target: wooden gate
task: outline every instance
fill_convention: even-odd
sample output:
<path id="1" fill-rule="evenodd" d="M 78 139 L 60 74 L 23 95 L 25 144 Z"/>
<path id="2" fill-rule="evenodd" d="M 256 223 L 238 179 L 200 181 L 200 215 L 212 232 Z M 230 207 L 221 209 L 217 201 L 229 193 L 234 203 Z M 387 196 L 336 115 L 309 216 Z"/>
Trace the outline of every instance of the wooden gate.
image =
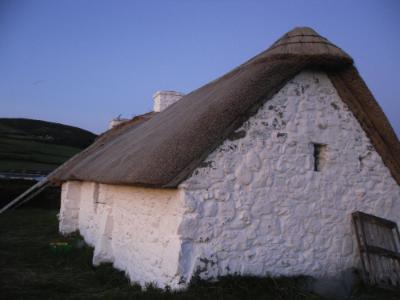
<path id="1" fill-rule="evenodd" d="M 372 285 L 386 286 L 395 286 L 400 287 L 400 236 L 398 228 L 395 222 L 372 215 L 357 211 L 352 214 L 353 225 L 356 233 L 358 246 L 361 258 L 363 277 L 365 282 Z"/>

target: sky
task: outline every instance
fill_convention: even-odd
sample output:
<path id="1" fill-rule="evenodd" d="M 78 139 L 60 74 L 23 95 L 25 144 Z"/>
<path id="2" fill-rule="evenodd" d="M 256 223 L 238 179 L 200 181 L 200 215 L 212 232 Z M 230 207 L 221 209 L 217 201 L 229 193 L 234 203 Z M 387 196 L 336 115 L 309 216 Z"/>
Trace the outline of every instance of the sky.
<path id="1" fill-rule="evenodd" d="M 284 33 L 298 26 L 310 26 L 351 55 L 361 75 L 388 117 L 398 136 L 400 132 L 400 2 L 396 0 L 297 0 L 262 1 L 250 0 L 148 0 L 136 1 L 108 0 L 0 0 L 0 117 L 20 117 L 46 120 L 76 126 L 98 133 L 105 131 L 110 120 L 119 115 L 129 118 L 152 110 L 152 95 L 158 90 L 172 90 L 187 93 L 224 74 L 267 48 Z"/>

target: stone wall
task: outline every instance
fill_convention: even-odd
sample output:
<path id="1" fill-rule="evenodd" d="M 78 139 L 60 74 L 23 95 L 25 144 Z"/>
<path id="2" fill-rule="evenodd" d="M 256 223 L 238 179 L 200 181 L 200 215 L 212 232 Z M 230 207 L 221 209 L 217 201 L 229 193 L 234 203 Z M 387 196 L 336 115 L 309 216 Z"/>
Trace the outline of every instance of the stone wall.
<path id="1" fill-rule="evenodd" d="M 205 279 L 230 274 L 275 275 L 290 275 L 305 274 L 318 277 L 331 276 L 351 267 L 358 266 L 359 261 L 349 213 L 359 210 L 400 222 L 400 189 L 351 112 L 341 100 L 325 73 L 301 72 L 293 79 L 227 140 L 211 154 L 192 175 L 176 189 L 152 189 L 98 184 L 89 182 L 66 182 L 62 188 L 62 203 L 60 213 L 60 232 L 68 233 L 78 230 L 89 244 L 95 247 L 93 263 L 112 262 L 116 268 L 124 270 L 131 280 L 143 285 L 151 281 L 161 287 L 168 285 L 174 288 L 183 287 L 195 273 Z"/>
<path id="2" fill-rule="evenodd" d="M 93 263 L 97 265 L 104 262 L 111 262 L 117 268 L 126 272 L 131 281 L 140 283 L 143 287 L 147 283 L 152 282 L 161 287 L 170 286 L 177 286 L 179 278 L 178 273 L 178 262 L 181 243 L 177 232 L 183 213 L 183 203 L 181 191 L 171 189 L 151 189 L 123 186 L 106 185 L 89 182 L 68 182 L 62 185 L 62 206 L 60 212 L 60 231 L 65 234 L 78 230 L 88 244 L 94 247 Z"/>
<path id="3" fill-rule="evenodd" d="M 131 280 L 138 282 L 143 285 L 152 281 L 162 288 L 167 285 L 174 286 L 178 280 L 178 262 L 180 246 L 180 240 L 178 234 L 178 227 L 182 219 L 183 204 L 179 190 L 157 189 L 148 189 L 128 187 L 109 186 L 109 195 L 115 195 L 113 209 L 114 223 L 113 234 L 114 264 L 117 268 L 126 270 Z"/>
<path id="4" fill-rule="evenodd" d="M 99 188 L 99 184 L 91 182 L 81 182 L 81 191 L 80 195 L 81 199 L 80 203 L 79 220 L 79 230 L 80 234 L 84 237 L 86 242 L 91 246 L 95 246 L 99 234 L 101 234 L 98 229 L 100 228 L 98 224 L 99 220 L 97 213 L 97 205 L 98 198 L 94 196 Z"/>
<path id="5" fill-rule="evenodd" d="M 79 228 L 79 214 L 80 206 L 81 190 L 81 186 L 80 182 L 74 181 L 70 181 L 62 184 L 61 195 L 61 200 L 59 216 L 59 231 L 64 234 L 68 234 L 77 231 Z"/>
<path id="6" fill-rule="evenodd" d="M 350 213 L 359 210 L 400 222 L 400 189 L 349 109 L 341 100 L 327 76 L 323 73 L 304 71 L 294 78 L 253 116 L 228 140 L 208 156 L 207 160 L 180 187 L 185 190 L 185 215 L 179 229 L 182 240 L 182 250 L 180 258 L 180 271 L 183 281 L 188 281 L 193 274 L 198 273 L 204 279 L 228 274 L 279 275 L 307 274 L 318 277 L 334 275 L 350 267 L 358 266 L 359 262 Z"/>

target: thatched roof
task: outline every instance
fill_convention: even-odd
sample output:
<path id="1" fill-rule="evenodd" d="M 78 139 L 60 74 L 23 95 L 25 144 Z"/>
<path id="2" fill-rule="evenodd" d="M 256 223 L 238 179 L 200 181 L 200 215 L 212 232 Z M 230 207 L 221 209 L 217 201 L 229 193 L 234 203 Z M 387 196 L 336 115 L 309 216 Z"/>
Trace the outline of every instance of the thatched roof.
<path id="1" fill-rule="evenodd" d="M 286 34 L 268 49 L 216 80 L 188 94 L 162 112 L 141 123 L 127 124 L 121 128 L 112 129 L 99 139 L 88 149 L 59 168 L 48 178 L 57 183 L 69 180 L 82 180 L 113 184 L 122 184 L 158 187 L 175 187 L 192 173 L 198 165 L 236 129 L 266 101 L 272 97 L 285 83 L 304 69 L 318 68 L 326 71 L 342 98 L 349 106 L 371 140 L 395 179 L 400 183 L 400 164 L 399 160 L 400 144 L 386 117 L 354 67 L 352 58 L 339 48 L 309 28 L 296 28 Z"/>

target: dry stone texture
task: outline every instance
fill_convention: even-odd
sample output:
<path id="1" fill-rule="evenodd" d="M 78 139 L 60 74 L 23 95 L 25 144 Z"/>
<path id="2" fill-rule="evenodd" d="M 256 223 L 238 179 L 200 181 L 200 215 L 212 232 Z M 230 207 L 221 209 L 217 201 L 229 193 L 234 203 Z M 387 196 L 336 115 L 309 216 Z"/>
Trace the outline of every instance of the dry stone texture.
<path id="1" fill-rule="evenodd" d="M 142 284 L 152 282 L 161 287 L 170 286 L 174 288 L 183 287 L 195 273 L 205 279 L 228 274 L 277 275 L 305 274 L 319 277 L 332 276 L 359 264 L 351 222 L 350 213 L 359 210 L 400 222 L 400 189 L 351 112 L 341 100 L 325 73 L 305 71 L 295 77 L 254 115 L 237 130 L 239 139 L 227 140 L 207 157 L 205 162 L 177 189 L 156 189 L 107 185 L 88 182 L 68 182 L 63 184 L 60 217 L 60 232 L 67 233 L 79 230 L 87 242 L 95 247 L 93 263 L 112 262 L 116 268 L 124 270 L 131 280 Z M 320 154 L 320 171 L 315 171 L 314 144 L 324 145 Z"/>
<path id="2" fill-rule="evenodd" d="M 100 184 L 89 182 L 68 182 L 63 184 L 62 203 L 60 214 L 60 231 L 65 234 L 78 230 L 88 244 L 94 247 L 93 263 L 97 265 L 104 262 L 111 262 L 117 268 L 126 272 L 131 281 L 140 283 L 143 287 L 147 283 L 153 282 L 161 287 L 170 286 L 177 286 L 180 279 L 178 272 L 178 262 L 181 246 L 181 242 L 177 233 L 183 214 L 183 204 L 181 191 L 177 190 L 150 189 L 124 186 L 116 186 Z M 69 207 L 76 207 L 79 209 L 73 210 Z"/>
<path id="3" fill-rule="evenodd" d="M 179 231 L 188 254 L 181 256 L 181 264 L 187 267 L 182 273 L 188 278 L 198 271 L 204 279 L 233 273 L 260 275 L 288 275 L 305 274 L 319 277 L 334 275 L 359 263 L 351 222 L 350 213 L 359 210 L 400 222 L 400 188 L 391 176 L 353 115 L 341 100 L 327 76 L 323 73 L 305 71 L 296 76 L 237 131 L 247 133 L 242 139 L 231 141 L 227 140 L 206 159 L 205 168 L 199 168 L 181 187 L 185 192 L 188 207 Z M 314 144 L 325 145 L 321 154 L 320 172 L 314 171 Z"/>

